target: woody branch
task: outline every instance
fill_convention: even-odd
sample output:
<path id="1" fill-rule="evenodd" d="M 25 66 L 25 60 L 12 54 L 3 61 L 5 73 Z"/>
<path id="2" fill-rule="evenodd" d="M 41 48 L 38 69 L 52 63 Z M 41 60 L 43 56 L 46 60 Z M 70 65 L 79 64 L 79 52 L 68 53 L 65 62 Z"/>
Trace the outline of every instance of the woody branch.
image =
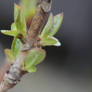
<path id="1" fill-rule="evenodd" d="M 22 64 L 24 60 L 25 62 L 25 59 L 27 55 L 27 54 L 33 47 L 37 47 L 37 42 L 38 36 L 42 29 L 46 20 L 47 15 L 50 10 L 51 6 L 51 0 L 47 0 L 45 1 L 41 0 L 40 4 L 37 6 L 36 14 L 35 15 L 32 20 L 31 24 L 26 36 L 25 43 L 22 47 L 21 51 L 18 58 L 16 60 L 14 64 L 10 65 L 10 67 L 4 75 L 1 81 L 0 86 L 0 92 L 6 92 L 10 89 L 14 87 L 19 82 L 21 77 L 26 73 L 28 73 L 22 70 Z"/>

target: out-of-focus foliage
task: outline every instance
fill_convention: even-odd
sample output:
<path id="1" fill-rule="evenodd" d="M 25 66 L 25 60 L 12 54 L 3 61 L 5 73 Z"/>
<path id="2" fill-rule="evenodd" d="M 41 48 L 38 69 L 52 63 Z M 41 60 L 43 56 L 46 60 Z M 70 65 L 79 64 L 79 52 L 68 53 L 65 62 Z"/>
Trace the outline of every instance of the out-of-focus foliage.
<path id="1" fill-rule="evenodd" d="M 21 0 L 20 4 L 23 10 L 23 14 L 27 20 L 28 18 L 29 20 L 29 18 L 34 16 L 36 9 L 37 1 L 39 0 Z"/>

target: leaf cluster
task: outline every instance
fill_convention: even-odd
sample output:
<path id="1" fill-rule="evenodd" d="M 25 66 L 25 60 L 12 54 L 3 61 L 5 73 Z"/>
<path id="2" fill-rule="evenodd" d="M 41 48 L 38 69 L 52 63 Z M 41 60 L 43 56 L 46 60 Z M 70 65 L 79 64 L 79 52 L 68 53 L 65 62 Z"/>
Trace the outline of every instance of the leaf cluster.
<path id="1" fill-rule="evenodd" d="M 5 52 L 6 55 L 10 61 L 12 60 L 16 60 L 19 55 L 21 51 L 21 46 L 22 48 L 23 42 L 21 41 L 25 41 L 25 40 L 27 33 L 27 23 L 28 19 L 33 18 L 33 17 L 35 14 L 37 2 L 37 0 L 21 0 L 21 1 L 20 5 L 15 4 L 14 7 L 14 23 L 12 23 L 11 28 L 11 30 L 2 30 L 1 32 L 6 35 L 11 36 L 15 37 L 14 38 L 12 44 L 11 49 L 6 49 Z M 40 44 L 42 47 L 45 46 L 60 46 L 61 44 L 58 39 L 53 36 L 56 34 L 60 27 L 62 23 L 63 19 L 63 13 L 59 14 L 55 16 L 51 13 L 50 14 L 48 20 L 41 33 L 39 36 L 40 40 Z M 46 53 L 43 49 L 36 47 L 38 48 L 34 48 L 30 50 L 27 56 L 25 61 L 23 63 L 23 70 L 29 72 L 35 72 L 36 70 L 36 65 L 40 64 L 44 59 L 46 55 Z"/>

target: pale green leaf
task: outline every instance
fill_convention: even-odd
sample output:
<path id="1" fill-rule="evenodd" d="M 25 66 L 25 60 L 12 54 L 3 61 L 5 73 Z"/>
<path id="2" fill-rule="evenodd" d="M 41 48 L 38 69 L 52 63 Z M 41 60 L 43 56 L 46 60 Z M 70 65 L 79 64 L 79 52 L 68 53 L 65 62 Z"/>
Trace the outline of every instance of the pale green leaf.
<path id="1" fill-rule="evenodd" d="M 48 19 L 48 21 L 41 34 L 41 38 L 47 38 L 48 34 L 53 26 L 54 21 L 54 17 L 52 13 L 50 13 L 50 15 Z"/>
<path id="2" fill-rule="evenodd" d="M 18 35 L 22 35 L 24 38 L 26 35 L 26 24 L 25 19 L 23 14 L 23 10 L 22 12 L 21 7 L 15 4 L 14 9 L 14 13 L 15 21 L 11 26 L 11 30 L 2 30 L 1 32 L 6 35 L 17 37 Z"/>
<path id="3" fill-rule="evenodd" d="M 43 46 L 61 46 L 61 44 L 58 39 L 57 39 L 53 37 L 47 37 L 49 38 L 45 38 L 41 40 L 42 47 Z"/>
<path id="4" fill-rule="evenodd" d="M 45 54 L 45 51 L 39 48 L 35 48 L 31 50 L 28 55 L 25 61 L 25 68 L 28 72 L 29 71 L 31 70 L 35 68 L 32 68 L 39 64 L 44 60 L 46 52 Z"/>
<path id="5" fill-rule="evenodd" d="M 11 28 L 11 32 L 13 30 L 17 30 L 16 25 L 15 23 L 12 23 Z"/>
<path id="6" fill-rule="evenodd" d="M 13 56 L 14 54 L 15 59 L 19 54 L 21 48 L 21 44 L 22 45 L 20 40 L 18 38 L 14 38 L 11 49 Z"/>
<path id="7" fill-rule="evenodd" d="M 22 31 L 23 31 L 24 28 L 22 27 L 24 27 L 22 23 L 21 14 L 21 10 L 19 10 L 18 13 L 18 15 L 15 22 L 17 29 L 17 30 Z"/>
<path id="8" fill-rule="evenodd" d="M 63 19 L 63 13 L 57 15 L 53 17 L 52 12 L 49 17 L 48 21 L 41 34 L 41 38 L 47 38 L 48 36 L 52 36 L 56 34 L 56 33 L 59 29 L 62 23 Z"/>
<path id="9" fill-rule="evenodd" d="M 14 18 L 15 22 L 18 15 L 19 10 L 21 10 L 21 7 L 19 5 L 15 4 L 14 5 Z"/>
<path id="10" fill-rule="evenodd" d="M 20 4 L 23 8 L 23 13 L 26 19 L 30 18 L 28 17 L 33 17 L 35 13 L 36 9 L 37 1 L 39 0 L 21 0 Z"/>
<path id="11" fill-rule="evenodd" d="M 25 18 L 23 14 L 23 11 L 21 9 L 18 9 L 17 13 L 18 11 L 17 17 L 15 21 L 15 25 L 17 30 L 18 30 L 19 33 L 25 37 L 26 33 L 26 23 Z"/>
<path id="12" fill-rule="evenodd" d="M 16 30 L 1 30 L 1 34 L 2 33 L 5 35 L 12 36 L 16 37 L 18 35 L 18 31 Z"/>
<path id="13" fill-rule="evenodd" d="M 29 69 L 27 69 L 29 73 L 36 72 L 37 70 L 38 69 L 34 66 L 30 67 Z"/>
<path id="14" fill-rule="evenodd" d="M 59 29 L 61 25 L 63 20 L 63 16 L 64 16 L 62 12 L 61 14 L 59 14 L 55 16 L 54 17 L 54 24 L 50 31 L 48 33 L 49 36 L 52 36 L 56 34 L 56 33 Z"/>
<path id="15" fill-rule="evenodd" d="M 58 38 L 52 37 L 53 40 L 56 40 L 56 44 L 53 45 L 55 46 L 61 46 L 61 42 L 57 39 Z"/>

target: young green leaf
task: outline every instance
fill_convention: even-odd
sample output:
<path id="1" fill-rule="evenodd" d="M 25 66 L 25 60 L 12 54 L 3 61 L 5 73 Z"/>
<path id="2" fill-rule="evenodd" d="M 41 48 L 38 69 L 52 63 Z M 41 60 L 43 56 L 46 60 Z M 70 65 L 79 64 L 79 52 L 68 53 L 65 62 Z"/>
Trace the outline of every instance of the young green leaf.
<path id="1" fill-rule="evenodd" d="M 11 49 L 12 53 L 15 58 L 15 60 L 18 55 L 20 51 L 21 47 L 21 45 L 22 45 L 20 40 L 18 38 L 14 38 Z"/>
<path id="2" fill-rule="evenodd" d="M 21 11 L 18 11 L 18 15 L 15 22 L 17 29 L 17 30 L 22 31 L 23 29 L 21 21 Z"/>
<path id="3" fill-rule="evenodd" d="M 45 38 L 41 40 L 42 47 L 43 46 L 61 46 L 61 44 L 58 39 L 57 39 L 53 37 L 47 37 L 49 38 Z"/>
<path id="4" fill-rule="evenodd" d="M 18 15 L 15 22 L 17 29 L 17 30 L 21 32 L 22 31 L 26 31 L 26 24 L 24 16 L 22 10 L 19 10 L 18 13 Z"/>
<path id="5" fill-rule="evenodd" d="M 25 39 L 26 33 L 26 22 L 24 17 L 23 12 L 20 8 L 20 7 L 15 4 L 15 15 L 14 13 L 16 20 L 15 21 L 11 26 L 11 30 L 1 30 L 2 33 L 6 35 L 17 37 L 19 34 L 23 36 Z"/>
<path id="6" fill-rule="evenodd" d="M 31 50 L 26 58 L 25 63 L 25 70 L 27 71 L 31 71 L 31 72 L 36 70 L 36 65 L 40 64 L 44 59 L 45 58 L 45 54 L 46 54 L 44 50 L 39 48 L 35 48 Z"/>
<path id="7" fill-rule="evenodd" d="M 13 30 L 17 30 L 16 25 L 15 23 L 12 23 L 11 28 L 11 32 Z"/>
<path id="8" fill-rule="evenodd" d="M 1 34 L 2 33 L 5 35 L 12 36 L 16 37 L 18 35 L 18 31 L 14 30 L 10 31 L 12 30 L 1 30 Z"/>
<path id="9" fill-rule="evenodd" d="M 54 17 L 54 24 L 50 31 L 48 33 L 49 36 L 54 36 L 59 29 L 62 23 L 64 14 L 62 13 L 60 14 L 59 14 L 55 16 Z"/>
<path id="10" fill-rule="evenodd" d="M 14 18 L 15 22 L 18 15 L 18 11 L 22 9 L 21 8 L 19 5 L 15 4 L 14 5 Z"/>
<path id="11" fill-rule="evenodd" d="M 10 49 L 5 49 L 5 53 L 9 60 L 14 60 L 14 57 Z"/>
<path id="12" fill-rule="evenodd" d="M 36 66 L 32 66 L 28 69 L 27 69 L 29 73 L 36 72 L 37 70 Z"/>
<path id="13" fill-rule="evenodd" d="M 16 16 L 15 23 L 13 25 L 14 29 L 15 27 L 16 29 L 17 30 L 19 34 L 23 35 L 25 38 L 26 32 L 26 24 L 25 17 L 24 17 L 22 9 L 20 9 L 15 3 L 15 18 Z M 17 13 L 16 14 L 16 12 L 17 12 Z"/>
<path id="14" fill-rule="evenodd" d="M 50 31 L 53 26 L 54 21 L 54 17 L 52 13 L 50 13 L 50 15 L 48 19 L 48 21 L 41 34 L 41 38 L 47 38 L 48 36 L 49 31 Z"/>
<path id="15" fill-rule="evenodd" d="M 20 4 L 23 8 L 23 13 L 26 19 L 29 19 L 29 17 L 33 17 L 35 13 L 36 9 L 37 1 L 39 0 L 21 0 Z"/>
<path id="16" fill-rule="evenodd" d="M 49 17 L 48 21 L 41 34 L 41 38 L 47 38 L 48 36 L 52 36 L 56 34 L 56 33 L 59 29 L 61 24 L 62 24 L 63 18 L 63 13 L 57 15 L 53 17 L 53 16 L 52 12 Z"/>

